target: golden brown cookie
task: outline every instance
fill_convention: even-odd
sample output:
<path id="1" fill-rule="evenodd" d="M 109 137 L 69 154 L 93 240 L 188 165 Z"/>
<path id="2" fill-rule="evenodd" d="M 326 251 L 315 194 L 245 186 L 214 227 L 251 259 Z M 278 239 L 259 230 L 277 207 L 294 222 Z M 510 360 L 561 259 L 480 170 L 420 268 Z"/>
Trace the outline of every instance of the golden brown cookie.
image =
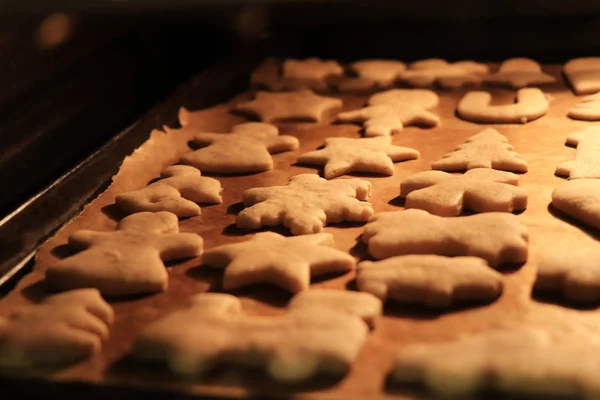
<path id="1" fill-rule="evenodd" d="M 557 80 L 552 76 L 544 73 L 539 63 L 529 58 L 513 58 L 504 61 L 500 66 L 498 72 L 489 75 L 485 78 L 485 82 L 494 85 L 506 86 L 517 89 L 523 88 L 529 86 L 534 86 L 553 83 Z"/>
<path id="2" fill-rule="evenodd" d="M 592 178 L 596 179 L 600 178 L 600 159 L 597 154 L 600 154 L 600 128 L 593 126 L 582 131 L 573 133 L 568 136 L 566 143 L 572 146 L 576 146 L 577 151 L 574 160 L 562 162 L 557 167 L 555 173 L 560 176 L 568 177 L 570 179 Z"/>
<path id="3" fill-rule="evenodd" d="M 549 102 L 547 96 L 539 88 L 525 88 L 519 90 L 517 93 L 516 103 L 501 105 L 491 105 L 492 97 L 490 93 L 482 91 L 472 91 L 465 94 L 458 104 L 457 112 L 460 117 L 465 120 L 477 123 L 513 124 L 530 122 L 541 117 L 547 113 L 549 106 Z"/>

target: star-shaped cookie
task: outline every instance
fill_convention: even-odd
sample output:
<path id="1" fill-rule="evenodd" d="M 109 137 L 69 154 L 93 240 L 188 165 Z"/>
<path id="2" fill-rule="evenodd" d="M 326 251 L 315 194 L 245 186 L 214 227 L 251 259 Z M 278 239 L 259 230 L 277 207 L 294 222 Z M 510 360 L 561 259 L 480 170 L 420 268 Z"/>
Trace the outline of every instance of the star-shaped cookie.
<path id="1" fill-rule="evenodd" d="M 352 172 L 368 172 L 386 175 L 394 175 L 394 162 L 416 159 L 419 155 L 418 151 L 410 148 L 392 145 L 390 136 L 369 138 L 327 138 L 323 149 L 302 154 L 297 158 L 298 163 L 324 165 L 324 178 L 331 179 Z"/>
<path id="2" fill-rule="evenodd" d="M 345 221 L 365 222 L 374 212 L 370 203 L 364 201 L 370 197 L 371 185 L 369 181 L 354 178 L 329 181 L 312 174 L 301 174 L 292 177 L 286 186 L 261 187 L 246 190 L 243 194 L 243 201 L 246 208 L 238 214 L 236 224 L 238 228 L 247 229 L 258 229 L 262 226 L 273 226 L 282 224 L 291 230 L 292 234 L 296 235 L 321 232 L 325 223 L 337 223 Z"/>
<path id="3" fill-rule="evenodd" d="M 261 92 L 257 92 L 255 99 L 251 101 L 238 104 L 235 108 L 238 112 L 244 113 L 260 119 L 261 121 L 269 123 L 279 121 L 321 122 L 325 113 L 334 109 L 342 107 L 342 100 L 336 98 L 320 96 L 307 89 L 297 91 L 277 93 Z"/>
<path id="4" fill-rule="evenodd" d="M 225 269 L 223 284 L 224 290 L 230 290 L 257 283 L 271 283 L 293 293 L 309 289 L 311 276 L 317 276 L 334 272 L 347 272 L 355 269 L 356 261 L 351 255 L 329 246 L 334 244 L 333 235 L 326 233 L 321 233 L 291 237 L 287 237 L 271 232 L 263 232 L 255 235 L 248 241 L 240 243 L 222 245 L 205 252 L 202 257 L 203 263 L 211 267 Z"/>

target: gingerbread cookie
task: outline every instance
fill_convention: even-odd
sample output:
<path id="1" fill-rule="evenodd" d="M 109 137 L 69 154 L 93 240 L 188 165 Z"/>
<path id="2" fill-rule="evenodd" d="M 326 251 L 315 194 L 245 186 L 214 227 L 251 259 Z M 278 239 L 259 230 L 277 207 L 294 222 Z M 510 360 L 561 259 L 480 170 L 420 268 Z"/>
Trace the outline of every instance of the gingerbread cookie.
<path id="1" fill-rule="evenodd" d="M 249 241 L 239 243 L 222 245 L 206 251 L 202 257 L 203 264 L 216 268 L 224 269 L 223 290 L 230 290 L 257 283 L 271 283 L 293 293 L 309 289 L 311 277 L 337 272 L 347 272 L 354 269 L 356 262 L 351 255 L 332 247 L 334 243 L 333 236 L 328 233 L 321 233 L 291 237 L 287 237 L 271 232 L 265 232 L 254 235 Z"/>
<path id="2" fill-rule="evenodd" d="M 166 168 L 161 173 L 161 179 L 139 190 L 118 194 L 115 199 L 115 203 L 124 213 L 131 214 L 146 211 L 153 212 L 166 211 L 174 214 L 181 218 L 200 215 L 201 210 L 197 203 L 205 203 L 220 204 L 222 200 L 221 194 L 222 188 L 219 181 L 215 179 L 201 176 L 201 171 L 191 166 L 175 165 Z"/>
<path id="3" fill-rule="evenodd" d="M 480 84 L 483 78 L 489 71 L 488 67 L 484 64 L 477 63 L 472 61 L 462 61 L 453 63 L 449 63 L 444 60 L 438 59 L 429 59 L 415 62 L 409 65 L 409 69 L 403 72 L 400 77 L 401 81 L 413 87 L 427 87 L 436 84 L 444 88 L 456 88 L 469 85 L 476 85 Z"/>
<path id="4" fill-rule="evenodd" d="M 600 181 L 596 179 L 575 179 L 564 183 L 555 188 L 552 194 L 552 206 L 579 221 L 589 226 L 600 229 Z"/>
<path id="5" fill-rule="evenodd" d="M 482 91 L 475 91 L 469 92 L 460 100 L 457 110 L 459 116 L 468 121 L 479 123 L 490 123 L 505 124 L 526 123 L 532 121 L 541 117 L 547 113 L 549 106 L 549 102 L 547 97 L 539 88 L 525 88 L 518 91 L 517 96 L 516 103 L 504 105 L 491 105 L 492 97 L 490 93 Z"/>
<path id="6" fill-rule="evenodd" d="M 302 164 L 309 164 L 324 165 L 324 178 L 330 179 L 353 172 L 367 172 L 393 176 L 394 170 L 394 163 L 418 158 L 419 152 L 410 148 L 392 145 L 390 136 L 369 138 L 327 138 L 323 149 L 301 154 L 296 161 Z"/>
<path id="7" fill-rule="evenodd" d="M 417 105 L 405 104 L 380 104 L 382 105 L 369 106 L 361 109 L 339 113 L 337 117 L 337 122 L 358 123 L 364 125 L 364 132 L 367 137 L 382 136 L 388 136 L 403 130 L 405 125 L 413 125 L 417 124 L 432 127 L 439 125 L 440 121 L 438 116 L 422 107 Z"/>
<path id="8" fill-rule="evenodd" d="M 557 167 L 555 173 L 560 176 L 564 176 L 571 179 L 582 178 L 600 178 L 600 160 L 597 158 L 600 153 L 600 130 L 596 127 L 590 127 L 580 132 L 573 133 L 567 137 L 567 145 L 576 146 L 577 150 L 574 160 L 560 163 Z"/>
<path id="9" fill-rule="evenodd" d="M 48 297 L 39 304 L 25 306 L 15 310 L 6 318 L 0 317 L 0 366 L 17 368 L 59 366 L 65 366 L 84 359 L 100 352 L 104 340 L 108 339 L 110 327 L 114 317 L 112 308 L 104 301 L 96 289 L 81 289 Z"/>
<path id="10" fill-rule="evenodd" d="M 467 335 L 462 338 L 446 343 L 433 343 L 409 345 L 400 350 L 396 359 L 391 376 L 392 381 L 408 384 L 418 383 L 427 387 L 434 395 L 449 398 L 490 398 L 490 390 L 529 398 L 581 398 L 592 399 L 600 396 L 600 386 L 595 373 L 600 367 L 600 349 L 597 343 L 590 341 L 574 340 L 572 336 L 555 334 L 537 328 L 523 328 L 518 330 L 496 330 Z M 486 396 L 472 396 L 477 392 L 484 392 Z"/>
<path id="11" fill-rule="evenodd" d="M 277 127 L 271 124 L 250 122 L 237 125 L 232 129 L 232 133 L 227 134 L 217 133 L 199 133 L 193 138 L 192 143 L 203 148 L 181 155 L 180 163 L 191 165 L 206 172 L 221 173 L 244 173 L 259 172 L 273 169 L 273 160 L 271 154 L 298 149 L 299 145 L 298 139 L 288 135 L 280 135 Z"/>
<path id="12" fill-rule="evenodd" d="M 286 186 L 265 187 L 248 189 L 243 194 L 243 201 L 246 208 L 238 214 L 236 224 L 238 228 L 249 229 L 258 229 L 263 226 L 273 226 L 282 224 L 291 230 L 292 234 L 296 235 L 321 232 L 326 223 L 339 223 L 345 221 L 363 222 L 369 219 L 374 213 L 370 203 L 366 202 L 370 195 L 371 186 L 370 182 L 360 179 L 340 179 L 329 181 L 312 174 L 302 174 L 292 177 Z"/>
<path id="13" fill-rule="evenodd" d="M 366 261 L 359 263 L 356 277 L 357 285 L 360 291 L 370 293 L 383 301 L 389 299 L 404 303 L 413 303 L 420 304 L 428 308 L 443 309 L 458 303 L 473 302 L 491 302 L 499 297 L 503 289 L 502 275 L 488 266 L 484 260 L 476 257 L 445 257 L 434 255 L 406 255 L 389 258 L 385 260 L 376 262 Z"/>
<path id="14" fill-rule="evenodd" d="M 261 92 L 257 92 L 254 100 L 238 104 L 234 107 L 238 112 L 245 113 L 257 118 L 266 123 L 285 121 L 321 122 L 325 114 L 331 111 L 342 107 L 342 100 L 336 98 L 319 96 L 314 93 L 311 90 L 305 89 L 291 92 L 277 93 Z"/>
<path id="15" fill-rule="evenodd" d="M 589 121 L 600 121 L 600 95 L 599 93 L 591 95 L 585 97 L 582 102 L 569 109 L 567 115 L 570 119 Z"/>
<path id="16" fill-rule="evenodd" d="M 410 104 L 420 106 L 427 110 L 431 110 L 437 107 L 439 103 L 439 96 L 433 91 L 425 89 L 393 89 L 381 92 L 371 95 L 368 101 L 368 105 L 374 106 L 379 105 Z"/>
<path id="17" fill-rule="evenodd" d="M 434 254 L 448 256 L 473 256 L 485 259 L 494 268 L 507 263 L 524 263 L 528 256 L 528 228 L 521 224 L 517 216 L 507 213 L 497 212 L 480 214 L 456 218 L 452 217 L 446 218 L 433 215 L 419 209 L 409 209 L 402 211 L 379 213 L 370 218 L 363 231 L 362 239 L 368 246 L 369 254 L 378 259 L 407 254 Z"/>
<path id="18" fill-rule="evenodd" d="M 199 376 L 222 363 L 263 367 L 274 380 L 289 383 L 306 381 L 319 373 L 338 376 L 345 374 L 358 356 L 370 330 L 361 316 L 356 316 L 340 298 L 327 300 L 319 293 L 318 313 L 314 310 L 315 301 L 298 301 L 299 296 L 312 297 L 312 290 L 296 295 L 285 314 L 274 316 L 256 316 L 244 314 L 240 299 L 226 294 L 207 293 L 194 296 L 187 307 L 151 324 L 142 331 L 134 344 L 133 355 L 140 359 L 166 362 L 174 373 L 186 376 Z M 356 303 L 353 308 L 362 311 L 369 308 L 376 313 L 381 308 L 358 304 L 366 299 L 353 292 L 343 292 L 338 296 L 345 296 L 349 303 Z M 367 299 L 369 304 L 379 300 Z"/>
<path id="19" fill-rule="evenodd" d="M 432 169 L 451 172 L 467 170 L 475 168 L 490 168 L 501 170 L 516 172 L 527 172 L 528 166 L 526 162 L 514 151 L 514 147 L 508 143 L 508 139 L 503 135 L 493 129 L 486 129 L 470 137 L 469 137 L 465 143 L 460 145 L 453 151 L 444 155 L 442 159 L 432 163 Z"/>
<path id="20" fill-rule="evenodd" d="M 310 58 L 303 60 L 291 59 L 287 59 L 283 62 L 282 71 L 282 77 L 310 82 L 325 82 L 326 78 L 331 77 L 342 76 L 344 73 L 344 69 L 337 61 L 331 60 L 323 60 L 316 58 Z"/>
<path id="21" fill-rule="evenodd" d="M 281 69 L 279 61 L 273 58 L 268 58 L 264 61 L 252 71 L 250 79 L 250 86 L 254 88 L 274 90 L 282 90 L 284 89 L 280 83 L 281 77 Z"/>
<path id="22" fill-rule="evenodd" d="M 178 219 L 174 214 L 167 212 L 150 213 L 144 212 L 128 216 L 120 221 L 115 232 L 99 232 L 87 230 L 75 231 L 69 238 L 69 244 L 77 253 L 63 259 L 48 267 L 45 272 L 46 283 L 61 290 L 91 287 L 96 288 L 106 295 L 120 295 L 158 292 L 166 289 L 168 284 L 168 274 L 163 262 L 201 255 L 203 242 L 201 237 L 192 233 L 179 233 Z"/>
<path id="23" fill-rule="evenodd" d="M 426 171 L 415 174 L 403 180 L 400 185 L 400 197 L 405 199 L 405 207 L 422 209 L 432 214 L 447 217 L 460 215 L 466 209 L 479 213 L 486 212 L 512 212 L 524 210 L 527 206 L 527 191 L 518 187 L 518 175 L 508 172 L 484 168 L 476 168 L 468 171 L 462 175 L 454 175 L 440 171 Z"/>
<path id="24" fill-rule="evenodd" d="M 586 57 L 584 58 L 578 58 L 571 60 L 564 65 L 563 71 L 572 86 L 575 93 L 579 95 L 596 93 L 600 91 L 600 57 Z"/>
<path id="25" fill-rule="evenodd" d="M 395 60 L 373 59 L 375 60 L 363 60 L 352 63 L 350 69 L 360 78 L 373 82 L 373 87 L 380 88 L 388 88 L 393 86 L 400 75 L 406 69 L 406 65 L 403 62 Z"/>
<path id="26" fill-rule="evenodd" d="M 518 89 L 533 85 L 540 85 L 553 83 L 557 80 L 552 76 L 544 73 L 539 63 L 529 58 L 513 58 L 505 61 L 501 64 L 497 73 L 491 74 L 485 78 L 485 82 L 494 85 L 507 86 L 513 88 Z"/>

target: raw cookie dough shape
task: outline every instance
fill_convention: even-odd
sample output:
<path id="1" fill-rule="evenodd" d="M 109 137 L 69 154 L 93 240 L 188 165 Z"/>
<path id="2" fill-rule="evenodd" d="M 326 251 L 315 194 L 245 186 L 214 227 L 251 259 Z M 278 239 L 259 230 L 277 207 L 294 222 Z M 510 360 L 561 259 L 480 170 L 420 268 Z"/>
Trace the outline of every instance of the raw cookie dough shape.
<path id="1" fill-rule="evenodd" d="M 528 86 L 555 83 L 556 79 L 554 77 L 543 72 L 540 64 L 533 60 L 528 58 L 513 58 L 505 61 L 501 64 L 498 72 L 489 75 L 485 78 L 485 82 L 491 84 L 510 87 L 516 89 L 524 88 Z"/>
<path id="2" fill-rule="evenodd" d="M 418 344 L 403 347 L 397 355 L 390 379 L 394 382 L 406 384 L 420 383 L 433 392 L 434 397 L 441 396 L 447 398 L 486 398 L 491 396 L 471 396 L 478 392 L 489 393 L 491 390 L 507 394 L 524 395 L 528 398 L 580 398 L 591 399 L 600 397 L 600 385 L 595 373 L 600 367 L 600 347 L 591 340 L 576 340 L 565 334 L 553 334 L 545 330 L 533 328 L 522 328 L 517 330 L 499 329 L 468 335 L 450 342 Z"/>
<path id="3" fill-rule="evenodd" d="M 356 263 L 355 259 L 349 254 L 333 247 L 334 243 L 333 235 L 326 233 L 321 233 L 291 237 L 287 237 L 271 232 L 264 232 L 255 234 L 250 240 L 243 242 L 218 246 L 205 252 L 202 257 L 203 264 L 216 268 L 224 269 L 223 290 L 230 290 L 258 283 L 271 283 L 293 293 L 309 289 L 311 277 L 337 272 L 348 272 L 354 270 Z"/>
<path id="4" fill-rule="evenodd" d="M 38 304 L 26 306 L 16 309 L 6 318 L 0 317 L 0 366 L 12 368 L 52 367 L 65 366 L 87 358 L 100 352 L 103 341 L 107 340 L 114 317 L 112 308 L 104 301 L 96 289 L 81 289 L 50 296 Z"/>
<path id="5" fill-rule="evenodd" d="M 600 244 L 592 240 L 578 240 L 576 248 L 563 246 L 545 246 L 537 268 L 537 278 L 534 286 L 535 290 L 558 292 L 570 301 L 582 303 L 596 302 L 600 301 L 600 265 L 598 261 L 600 257 Z"/>
<path id="6" fill-rule="evenodd" d="M 281 224 L 290 229 L 292 234 L 296 235 L 321 232 L 326 223 L 337 223 L 345 221 L 358 222 L 363 222 L 369 219 L 374 213 L 372 206 L 366 200 L 370 197 L 371 183 L 365 180 L 353 178 L 328 181 L 313 174 L 300 174 L 291 178 L 286 186 L 278 186 L 254 188 L 246 190 L 243 194 L 243 203 L 247 207 L 238 214 L 236 224 L 238 228 L 247 229 L 258 229 L 263 226 L 273 226 Z"/>
<path id="7" fill-rule="evenodd" d="M 600 121 L 600 93 L 595 93 L 597 94 L 587 96 L 583 98 L 582 102 L 577 104 L 568 110 L 567 116 L 572 119 L 578 120 L 589 121 Z"/>
<path id="8" fill-rule="evenodd" d="M 370 138 L 327 138 L 323 149 L 304 153 L 297 158 L 297 162 L 303 164 L 324 165 L 324 178 L 330 179 L 353 172 L 361 172 L 394 175 L 394 163 L 419 158 L 419 152 L 411 148 L 392 145 L 391 136 Z"/>
<path id="9" fill-rule="evenodd" d="M 439 96 L 433 91 L 426 89 L 391 89 L 371 95 L 367 104 L 371 106 L 378 105 L 409 104 L 420 106 L 427 110 L 431 110 L 437 107 L 439 103 Z"/>
<path id="10" fill-rule="evenodd" d="M 468 171 L 462 175 L 454 175 L 440 171 L 425 171 L 410 176 L 402 181 L 400 185 L 400 197 L 405 199 L 405 208 L 418 208 L 433 214 L 445 217 L 458 216 L 466 209 L 479 213 L 488 212 L 514 212 L 524 210 L 527 206 L 527 191 L 518 186 L 518 175 L 508 172 L 484 168 L 476 168 Z"/>
<path id="11" fill-rule="evenodd" d="M 203 242 L 201 237 L 193 233 L 179 233 L 178 217 L 168 212 L 155 213 L 143 212 L 128 216 L 120 221 L 115 232 L 101 232 L 86 230 L 75 231 L 69 238 L 69 245 L 78 252 L 51 265 L 45 270 L 45 281 L 59 290 L 67 290 L 90 287 L 96 288 L 105 295 L 125 295 L 153 293 L 166 290 L 168 283 L 168 274 L 163 262 L 197 256 L 202 253 Z"/>
<path id="12" fill-rule="evenodd" d="M 575 93 L 579 95 L 589 94 L 593 94 L 600 91 L 600 57 L 588 57 L 584 58 L 578 58 L 571 60 L 564 65 L 563 71 L 573 88 Z"/>
<path id="13" fill-rule="evenodd" d="M 406 104 L 384 104 L 366 107 L 361 109 L 339 113 L 337 116 L 337 121 L 347 123 L 357 123 L 363 125 L 366 137 L 385 136 L 389 136 L 395 133 L 402 131 L 406 125 L 424 125 L 430 127 L 434 127 L 439 125 L 440 121 L 439 117 L 433 113 L 418 105 Z"/>
<path id="14" fill-rule="evenodd" d="M 466 93 L 460 101 L 457 110 L 460 117 L 465 120 L 478 123 L 486 123 L 509 124 L 526 123 L 532 121 L 541 117 L 547 113 L 549 106 L 549 102 L 545 94 L 539 88 L 526 88 L 518 90 L 516 103 L 504 105 L 491 105 L 492 97 L 490 93 L 483 91 L 473 91 Z"/>
<path id="15" fill-rule="evenodd" d="M 409 254 L 434 254 L 448 256 L 473 256 L 485 259 L 491 267 L 496 267 L 510 263 L 518 264 L 526 262 L 528 255 L 528 228 L 520 223 L 518 217 L 509 213 L 498 212 L 479 214 L 462 217 L 439 217 L 418 209 L 410 209 L 401 211 L 379 213 L 370 218 L 363 231 L 362 239 L 368 246 L 369 253 L 377 259 Z"/>
<path id="16" fill-rule="evenodd" d="M 446 257 L 434 255 L 406 255 L 389 258 L 378 262 L 364 261 L 359 263 L 356 278 L 358 289 L 363 292 L 370 293 L 383 301 L 387 299 L 394 300 L 404 303 L 414 303 L 433 309 L 444 309 L 459 303 L 476 302 L 492 302 L 499 297 L 503 289 L 503 281 L 502 274 L 490 268 L 483 259 L 475 257 Z"/>
<path id="17" fill-rule="evenodd" d="M 342 108 L 342 100 L 336 98 L 319 96 L 307 89 L 290 92 L 276 93 L 264 92 L 260 91 L 256 93 L 254 100 L 238 104 L 234 107 L 236 111 L 254 116 L 267 123 L 286 121 L 317 122 L 321 122 L 325 113 L 338 108 Z"/>
<path id="18" fill-rule="evenodd" d="M 179 161 L 183 164 L 190 165 L 206 172 L 228 174 L 260 172 L 273 169 L 273 160 L 271 154 L 293 150 L 299 148 L 299 142 L 297 138 L 287 135 L 280 135 L 277 127 L 271 124 L 251 122 L 236 125 L 229 134 L 219 133 L 200 133 L 194 136 L 192 143 L 203 148 L 182 155 Z"/>
<path id="19" fill-rule="evenodd" d="M 594 179 L 576 179 L 565 182 L 554 189 L 552 193 L 552 205 L 557 209 L 561 211 L 580 222 L 592 227 L 600 230 L 600 180 Z"/>
<path id="20" fill-rule="evenodd" d="M 495 130 L 490 128 L 482 131 L 468 138 L 466 142 L 460 145 L 453 151 L 444 155 L 442 159 L 432 163 L 432 169 L 446 171 L 450 172 L 467 170 L 475 168 L 490 168 L 501 170 L 516 172 L 527 172 L 528 168 L 527 163 L 514 151 L 514 147 L 508 143 L 508 139 L 506 137 Z"/>
<path id="21" fill-rule="evenodd" d="M 147 360 L 166 362 L 174 373 L 185 376 L 198 376 L 221 364 L 262 366 L 274 380 L 287 383 L 296 383 L 308 380 L 318 374 L 339 376 L 345 374 L 357 358 L 369 333 L 369 327 L 362 317 L 351 311 L 356 310 L 362 314 L 367 309 L 380 314 L 381 306 L 380 301 L 373 297 L 363 297 L 364 293 L 358 293 L 337 291 L 336 298 L 323 297 L 323 291 L 316 291 L 320 305 L 315 309 L 315 301 L 303 301 L 299 299 L 313 296 L 313 291 L 307 291 L 294 296 L 284 315 L 262 316 L 248 315 L 243 312 L 240 299 L 226 294 L 207 293 L 193 296 L 187 307 L 171 314 L 146 327 L 136 339 L 133 349 L 134 357 Z M 377 315 L 368 315 L 368 320 L 373 320 Z"/>
<path id="22" fill-rule="evenodd" d="M 572 133 L 568 136 L 566 143 L 569 145 L 576 146 L 576 154 L 574 160 L 566 161 L 559 164 L 556 169 L 555 174 L 561 176 L 571 179 L 584 178 L 600 178 L 600 145 L 600 129 L 597 127 L 589 127 L 581 132 Z"/>
<path id="23" fill-rule="evenodd" d="M 484 64 L 477 63 L 472 61 L 462 61 L 451 63 L 441 59 L 428 59 L 415 62 L 409 65 L 409 69 L 403 72 L 400 77 L 401 81 L 413 87 L 427 87 L 436 84 L 443 88 L 457 88 L 469 85 L 479 85 L 484 77 L 489 71 L 488 67 Z"/>
<path id="24" fill-rule="evenodd" d="M 152 212 L 167 211 L 176 215 L 180 218 L 195 216 L 201 213 L 200 207 L 197 203 L 207 203 L 218 204 L 222 203 L 221 193 L 222 189 L 219 181 L 215 179 L 201 176 L 200 170 L 191 166 L 173 165 L 161 171 L 161 179 L 143 188 L 134 191 L 118 194 L 115 200 L 116 204 L 124 213 L 131 214 L 145 211 Z"/>

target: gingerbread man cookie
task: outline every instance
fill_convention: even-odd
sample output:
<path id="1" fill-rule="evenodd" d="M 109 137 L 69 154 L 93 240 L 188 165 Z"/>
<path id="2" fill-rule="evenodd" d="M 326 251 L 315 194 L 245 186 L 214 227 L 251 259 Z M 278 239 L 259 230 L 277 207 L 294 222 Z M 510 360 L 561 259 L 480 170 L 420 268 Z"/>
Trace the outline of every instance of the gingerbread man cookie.
<path id="1" fill-rule="evenodd" d="M 584 58 L 578 58 L 571 60 L 564 65 L 563 71 L 573 88 L 575 93 L 579 95 L 596 93 L 600 91 L 600 57 L 586 57 Z"/>
<path id="2" fill-rule="evenodd" d="M 394 163 L 418 158 L 419 152 L 411 148 L 392 145 L 390 136 L 369 138 L 327 138 L 323 149 L 301 154 L 296 161 L 302 164 L 324 165 L 324 178 L 330 179 L 353 172 L 368 172 L 386 175 L 394 175 Z"/>
<path id="3" fill-rule="evenodd" d="M 600 93 L 595 94 L 584 97 L 583 101 L 568 110 L 567 116 L 572 119 L 578 120 L 589 121 L 600 121 Z"/>
<path id="4" fill-rule="evenodd" d="M 518 175 L 508 172 L 484 168 L 476 168 L 468 171 L 462 175 L 454 175 L 440 171 L 426 171 L 415 174 L 403 180 L 400 185 L 400 197 L 405 199 L 405 207 L 422 209 L 432 214 L 447 217 L 460 215 L 464 209 L 480 213 L 485 212 L 512 212 L 524 210 L 527 206 L 527 191 L 518 187 Z"/>
<path id="5" fill-rule="evenodd" d="M 517 216 L 508 213 L 494 212 L 456 218 L 452 217 L 446 218 L 433 215 L 419 209 L 409 209 L 402 211 L 379 213 L 370 218 L 363 231 L 362 239 L 368 246 L 369 253 L 377 259 L 381 259 L 399 255 L 414 254 L 434 254 L 448 256 L 473 256 L 485 259 L 491 267 L 497 267 L 506 263 L 524 263 L 528 256 L 528 228 L 521 224 Z"/>
<path id="6" fill-rule="evenodd" d="M 266 171 L 273 169 L 273 160 L 271 154 L 298 149 L 299 145 L 298 139 L 288 135 L 280 135 L 277 127 L 271 124 L 250 122 L 236 125 L 229 134 L 215 133 L 199 133 L 193 138 L 192 143 L 203 148 L 181 155 L 180 163 L 193 166 L 206 172 L 219 173 L 246 173 Z"/>
<path id="7" fill-rule="evenodd" d="M 174 214 L 167 212 L 150 213 L 144 212 L 128 216 L 120 221 L 115 232 L 101 232 L 86 230 L 75 231 L 69 238 L 69 245 L 78 252 L 63 259 L 48 267 L 45 272 L 46 283 L 61 290 L 92 287 L 96 288 L 105 295 L 121 295 L 159 292 L 165 290 L 168 284 L 168 274 L 163 262 L 201 255 L 203 242 L 201 237 L 192 233 L 179 233 L 178 219 Z"/>
<path id="8" fill-rule="evenodd" d="M 490 93 L 482 91 L 473 91 L 469 92 L 460 100 L 457 110 L 459 116 L 465 120 L 477 123 L 513 124 L 530 122 L 541 117 L 547 113 L 549 106 L 549 102 L 547 96 L 539 88 L 525 88 L 518 91 L 517 96 L 516 103 L 503 105 L 491 105 L 492 97 Z"/>
<path id="9" fill-rule="evenodd" d="M 334 272 L 348 272 L 354 269 L 356 262 L 352 256 L 340 250 L 333 248 L 334 243 L 333 235 L 326 233 L 309 234 L 296 237 L 287 237 L 271 232 L 264 232 L 255 234 L 249 241 L 239 243 L 222 245 L 206 251 L 202 257 L 203 264 L 216 268 L 225 269 L 223 284 L 224 290 L 230 290 L 257 283 L 271 283 L 293 293 L 309 289 L 311 276 L 317 276 Z"/>
<path id="10" fill-rule="evenodd" d="M 369 219 L 374 213 L 370 203 L 366 202 L 370 195 L 371 186 L 370 182 L 360 179 L 340 179 L 329 181 L 312 174 L 302 174 L 292 177 L 286 186 L 277 186 L 247 189 L 243 194 L 243 201 L 246 208 L 238 214 L 236 224 L 238 228 L 249 229 L 258 229 L 262 226 L 273 226 L 282 224 L 291 230 L 292 234 L 296 235 L 321 232 L 326 223 L 337 223 L 345 221 L 363 222 Z"/>
<path id="11" fill-rule="evenodd" d="M 480 84 L 483 78 L 489 71 L 488 67 L 484 64 L 477 63 L 472 61 L 462 61 L 451 63 L 441 59 L 428 59 L 415 62 L 409 65 L 409 69 L 403 72 L 400 77 L 401 81 L 413 87 L 427 87 L 436 84 L 444 88 L 456 88 L 469 85 L 476 85 Z"/>
<path id="12" fill-rule="evenodd" d="M 218 365 L 225 363 L 241 365 L 261 365 L 274 380 L 289 383 L 306 381 L 319 373 L 338 376 L 346 373 L 359 354 L 369 332 L 368 326 L 360 315 L 353 314 L 353 310 L 380 312 L 380 302 L 375 298 L 358 297 L 358 293 L 344 292 L 333 298 L 323 297 L 321 290 L 318 294 L 319 300 L 318 312 L 315 312 L 314 301 L 300 301 L 298 297 L 312 297 L 312 290 L 296 295 L 285 314 L 276 316 L 258 316 L 248 315 L 243 312 L 240 299 L 227 294 L 205 293 L 193 297 L 186 308 L 168 315 L 145 328 L 136 340 L 132 354 L 140 359 L 166 362 L 174 373 L 186 376 L 199 376 Z M 354 303 L 352 309 L 344 303 Z M 346 297 L 346 301 L 341 301 L 340 295 Z M 377 316 L 369 315 L 370 320 Z"/>
<path id="13" fill-rule="evenodd" d="M 485 79 L 486 83 L 503 86 L 506 86 L 517 89 L 523 88 L 532 85 L 540 85 L 553 83 L 557 80 L 552 76 L 544 73 L 539 63 L 529 58 L 513 58 L 505 61 L 501 64 L 498 72 L 488 75 Z"/>
<path id="14" fill-rule="evenodd" d="M 600 150 L 600 130 L 596 127 L 589 127 L 583 131 L 574 133 L 568 136 L 566 141 L 568 145 L 575 146 L 577 150 L 574 160 L 560 163 L 557 167 L 555 173 L 560 176 L 564 176 L 570 179 L 585 178 L 600 178 L 600 160 L 598 157 Z"/>

